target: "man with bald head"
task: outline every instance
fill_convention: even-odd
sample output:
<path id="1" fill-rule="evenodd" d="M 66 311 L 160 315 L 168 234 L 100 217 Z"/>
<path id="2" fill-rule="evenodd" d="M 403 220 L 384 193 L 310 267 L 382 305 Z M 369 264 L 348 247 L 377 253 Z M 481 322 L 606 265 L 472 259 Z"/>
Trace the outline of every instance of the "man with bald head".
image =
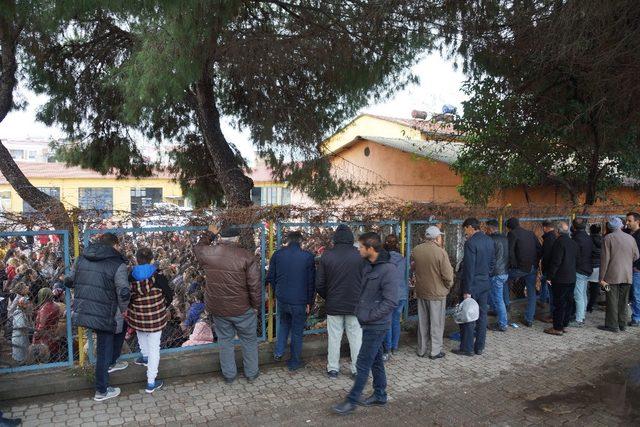
<path id="1" fill-rule="evenodd" d="M 557 223 L 556 231 L 557 229 L 558 237 L 553 244 L 547 267 L 547 282 L 551 287 L 552 295 L 554 304 L 553 315 L 553 326 L 544 330 L 544 332 L 553 335 L 560 336 L 564 334 L 565 328 L 569 325 L 570 313 L 570 308 L 575 286 L 576 278 L 576 263 L 578 252 L 578 245 L 570 236 L 570 228 L 567 222 L 562 221 Z"/>

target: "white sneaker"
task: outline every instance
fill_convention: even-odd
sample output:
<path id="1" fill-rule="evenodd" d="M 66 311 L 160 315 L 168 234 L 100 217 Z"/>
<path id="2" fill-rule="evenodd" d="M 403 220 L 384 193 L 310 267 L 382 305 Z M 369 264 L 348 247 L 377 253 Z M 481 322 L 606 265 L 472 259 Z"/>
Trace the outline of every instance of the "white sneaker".
<path id="1" fill-rule="evenodd" d="M 100 402 L 103 401 L 119 396 L 121 392 L 120 388 L 116 387 L 108 387 L 106 393 L 102 393 L 96 392 L 94 396 L 94 401 Z"/>
<path id="2" fill-rule="evenodd" d="M 124 361 L 119 361 L 115 364 L 109 367 L 108 372 L 109 373 L 110 373 L 126 369 L 128 366 L 128 362 Z"/>

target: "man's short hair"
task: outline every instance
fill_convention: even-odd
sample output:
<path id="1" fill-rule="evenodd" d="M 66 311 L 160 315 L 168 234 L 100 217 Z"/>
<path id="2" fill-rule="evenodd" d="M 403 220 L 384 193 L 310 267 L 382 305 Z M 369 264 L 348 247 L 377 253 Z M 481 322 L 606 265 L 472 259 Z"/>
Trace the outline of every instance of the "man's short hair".
<path id="1" fill-rule="evenodd" d="M 480 223 L 478 219 L 472 217 L 465 219 L 465 220 L 462 225 L 463 228 L 470 227 L 471 227 L 475 230 L 480 230 Z"/>
<path id="2" fill-rule="evenodd" d="M 506 222 L 507 229 L 514 230 L 519 227 L 519 219 L 515 217 L 510 217 Z"/>
<path id="3" fill-rule="evenodd" d="M 299 231 L 289 231 L 287 235 L 287 242 L 290 243 L 292 242 L 299 243 L 303 240 L 303 236 L 301 232 Z"/>
<path id="4" fill-rule="evenodd" d="M 635 222 L 640 221 L 640 213 L 636 212 L 630 212 L 626 214 L 627 217 L 632 216 L 634 219 Z"/>
<path id="5" fill-rule="evenodd" d="M 103 233 L 99 240 L 99 243 L 112 247 L 118 244 L 119 244 L 119 238 L 113 233 Z"/>
<path id="6" fill-rule="evenodd" d="M 597 224 L 591 224 L 590 229 L 590 234 L 593 235 L 597 235 L 601 234 L 602 229 L 601 225 L 596 223 Z"/>
<path id="7" fill-rule="evenodd" d="M 142 247 L 137 250 L 136 254 L 136 258 L 137 262 L 139 265 L 146 264 L 150 264 L 154 257 L 153 251 L 150 248 L 146 247 Z"/>
<path id="8" fill-rule="evenodd" d="M 572 226 L 574 230 L 582 230 L 586 229 L 586 220 L 585 220 L 581 218 L 574 218 L 572 222 Z"/>
<path id="9" fill-rule="evenodd" d="M 379 234 L 372 232 L 366 232 L 359 236 L 359 242 L 366 248 L 373 248 L 375 252 L 379 253 L 383 248 L 383 244 Z"/>
<path id="10" fill-rule="evenodd" d="M 495 219 L 491 219 L 486 222 L 486 224 L 487 226 L 495 229 L 499 229 L 499 222 Z"/>
<path id="11" fill-rule="evenodd" d="M 547 228 L 555 229 L 555 223 L 552 221 L 548 220 L 544 220 L 542 223 L 542 227 Z"/>
<path id="12" fill-rule="evenodd" d="M 556 222 L 556 231 L 562 234 L 569 234 L 570 232 L 569 226 L 567 222 L 565 221 L 560 221 Z"/>

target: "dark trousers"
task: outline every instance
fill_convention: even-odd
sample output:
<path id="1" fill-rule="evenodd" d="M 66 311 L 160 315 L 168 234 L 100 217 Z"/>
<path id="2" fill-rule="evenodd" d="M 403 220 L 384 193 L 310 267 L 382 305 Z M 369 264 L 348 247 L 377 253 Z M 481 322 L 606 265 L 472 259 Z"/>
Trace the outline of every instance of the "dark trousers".
<path id="1" fill-rule="evenodd" d="M 386 385 L 387 386 L 385 369 L 383 359 L 383 350 L 382 345 L 388 330 L 374 330 L 363 328 L 362 339 L 362 344 L 358 356 L 356 365 L 357 373 L 355 381 L 347 399 L 353 403 L 357 403 L 361 400 L 361 396 L 368 379 L 370 371 L 373 377 L 373 383 L 374 395 L 379 401 L 387 401 Z"/>
<path id="2" fill-rule="evenodd" d="M 488 298 L 491 290 L 487 290 L 471 295 L 475 299 L 479 306 L 479 317 L 477 321 L 460 324 L 460 329 L 461 339 L 460 350 L 468 353 L 483 351 L 485 347 L 487 326 Z M 474 341 L 474 330 L 475 332 L 475 344 Z"/>
<path id="3" fill-rule="evenodd" d="M 278 302 L 279 318 L 279 326 L 277 332 L 277 339 L 275 353 L 278 356 L 282 356 L 285 351 L 287 342 L 289 335 L 291 336 L 290 347 L 290 358 L 287 363 L 288 367 L 292 369 L 296 369 L 301 365 L 303 334 L 307 316 L 305 305 L 289 304 Z"/>
<path id="4" fill-rule="evenodd" d="M 571 305 L 573 301 L 573 296 L 575 285 L 575 283 L 566 284 L 558 283 L 552 283 L 551 290 L 552 290 L 554 306 L 553 315 L 553 329 L 561 331 L 569 325 L 571 314 Z"/>
<path id="5" fill-rule="evenodd" d="M 102 331 L 96 331 L 97 341 L 97 350 L 95 370 L 95 379 L 96 391 L 100 393 L 106 393 L 109 382 L 109 375 L 108 371 L 109 367 L 115 364 L 120 356 L 126 333 L 127 325 L 125 324 L 122 332 L 118 334 Z"/>
<path id="6" fill-rule="evenodd" d="M 595 282 L 589 282 L 588 287 L 588 298 L 587 311 L 591 313 L 593 309 L 597 302 L 597 300 L 600 294 L 600 287 L 599 283 Z"/>
<path id="7" fill-rule="evenodd" d="M 606 294 L 606 304 L 605 326 L 615 330 L 626 327 L 629 294 L 631 285 L 629 284 L 610 284 L 610 289 Z"/>

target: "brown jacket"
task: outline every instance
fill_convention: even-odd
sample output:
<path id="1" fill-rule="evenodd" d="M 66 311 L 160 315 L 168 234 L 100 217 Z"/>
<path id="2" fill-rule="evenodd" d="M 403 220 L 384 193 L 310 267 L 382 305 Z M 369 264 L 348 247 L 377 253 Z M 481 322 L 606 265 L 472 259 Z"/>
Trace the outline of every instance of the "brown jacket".
<path id="1" fill-rule="evenodd" d="M 453 284 L 454 274 L 447 252 L 433 241 L 428 241 L 414 248 L 412 252 L 413 268 L 415 272 L 416 282 L 415 290 L 417 298 L 434 301 L 439 300 L 445 300 Z"/>
<path id="2" fill-rule="evenodd" d="M 247 250 L 234 243 L 221 242 L 213 246 L 208 246 L 204 244 L 199 244 L 194 247 L 195 254 L 206 274 L 206 284 L 204 289 L 206 310 L 212 315 L 222 317 L 230 317 L 243 315 L 251 308 L 257 310 L 261 309 L 261 276 L 256 258 Z"/>
<path id="3" fill-rule="evenodd" d="M 633 264 L 640 256 L 637 243 L 633 237 L 619 229 L 604 236 L 601 251 L 601 261 L 599 277 L 609 284 L 632 284 Z"/>

